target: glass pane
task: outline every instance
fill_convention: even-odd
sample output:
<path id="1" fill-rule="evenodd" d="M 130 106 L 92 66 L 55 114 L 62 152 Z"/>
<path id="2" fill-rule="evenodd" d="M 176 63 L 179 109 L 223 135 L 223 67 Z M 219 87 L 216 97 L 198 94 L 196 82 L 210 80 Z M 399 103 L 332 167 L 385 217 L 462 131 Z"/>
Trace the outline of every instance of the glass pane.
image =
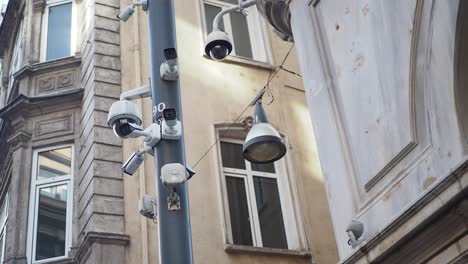
<path id="1" fill-rule="evenodd" d="M 275 167 L 274 163 L 259 164 L 257 163 L 251 163 L 252 170 L 255 171 L 271 173 L 275 173 Z"/>
<path id="2" fill-rule="evenodd" d="M 231 177 L 226 177 L 226 181 L 228 197 L 230 216 L 232 233 L 233 239 L 233 243 L 237 245 L 246 245 L 253 246 L 252 235 L 250 225 L 250 219 L 247 201 L 247 197 L 244 180 L 243 178 Z"/>
<path id="3" fill-rule="evenodd" d="M 233 38 L 235 49 L 236 55 L 248 58 L 253 58 L 249 32 L 246 16 L 245 18 L 241 13 L 237 12 L 230 13 Z"/>
<path id="4" fill-rule="evenodd" d="M 37 218 L 38 216 L 36 235 L 36 260 L 42 260 L 65 255 L 66 233 L 67 200 L 68 191 L 67 190 L 68 187 L 65 183 L 64 185 L 42 188 L 39 192 L 39 200 Z"/>
<path id="5" fill-rule="evenodd" d="M 219 7 L 213 6 L 208 4 L 204 4 L 205 9 L 205 13 L 207 26 L 207 31 L 208 33 L 212 32 L 213 26 L 213 21 L 215 17 L 222 9 Z M 225 31 L 224 25 L 225 24 L 221 22 L 220 25 L 220 29 L 223 31 Z"/>
<path id="6" fill-rule="evenodd" d="M 3 255 L 4 243 L 5 239 L 4 241 L 4 235 L 5 231 L 3 230 L 0 236 L 0 263 L 3 263 Z"/>
<path id="7" fill-rule="evenodd" d="M 224 167 L 234 168 L 239 169 L 245 169 L 245 161 L 242 154 L 242 145 L 233 143 L 221 142 L 221 146 L 222 162 Z"/>
<path id="8" fill-rule="evenodd" d="M 66 57 L 71 55 L 71 17 L 72 3 L 60 4 L 62 5 L 51 6 L 49 9 L 48 23 L 47 42 L 47 60 L 51 60 Z"/>
<path id="9" fill-rule="evenodd" d="M 238 0 L 219 0 L 226 3 L 228 3 L 238 5 L 239 1 L 238 3 Z"/>
<path id="10" fill-rule="evenodd" d="M 72 155 L 71 150 L 71 146 L 66 148 L 58 149 L 48 151 L 40 152 L 38 155 L 38 167 L 37 180 L 39 180 L 57 177 L 71 175 L 71 157 Z"/>
<path id="11" fill-rule="evenodd" d="M 288 249 L 280 200 L 277 183 L 276 179 L 260 177 L 254 177 L 254 183 L 257 206 L 262 237 L 263 247 L 280 248 Z"/>

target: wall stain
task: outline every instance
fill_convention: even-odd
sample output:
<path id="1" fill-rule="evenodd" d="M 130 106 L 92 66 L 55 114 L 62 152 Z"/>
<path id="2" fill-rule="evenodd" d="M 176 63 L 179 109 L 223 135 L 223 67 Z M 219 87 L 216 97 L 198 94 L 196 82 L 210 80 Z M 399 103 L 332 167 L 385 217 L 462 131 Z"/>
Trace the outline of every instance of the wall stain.
<path id="1" fill-rule="evenodd" d="M 423 184 L 423 190 L 425 190 L 434 183 L 437 179 L 436 177 L 430 177 L 426 179 Z"/>
<path id="2" fill-rule="evenodd" d="M 362 9 L 362 12 L 364 16 L 367 16 L 369 12 L 370 11 L 369 6 L 367 3 Z"/>
<path id="3" fill-rule="evenodd" d="M 363 54 L 358 54 L 356 58 L 355 59 L 354 63 L 353 72 L 356 72 L 359 68 L 363 66 L 365 62 L 365 58 Z"/>

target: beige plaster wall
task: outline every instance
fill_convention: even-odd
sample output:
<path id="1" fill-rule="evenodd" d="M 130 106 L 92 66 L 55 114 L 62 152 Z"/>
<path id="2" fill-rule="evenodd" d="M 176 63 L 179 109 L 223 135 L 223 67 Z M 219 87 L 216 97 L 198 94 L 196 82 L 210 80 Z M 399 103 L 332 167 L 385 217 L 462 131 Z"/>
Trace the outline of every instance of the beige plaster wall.
<path id="1" fill-rule="evenodd" d="M 176 1 L 178 52 L 181 71 L 181 84 L 187 160 L 189 164 L 194 164 L 216 139 L 214 124 L 232 122 L 265 84 L 271 69 L 227 62 L 215 62 L 203 57 L 203 36 L 199 0 L 194 0 Z M 275 99 L 273 103 L 265 107 L 272 124 L 287 135 L 292 148 L 289 152 L 294 173 L 308 244 L 318 263 L 336 263 L 338 259 L 332 226 L 309 114 L 301 79 L 288 73 L 282 72 L 273 80 L 271 87 Z M 223 211 L 219 183 L 220 176 L 216 150 L 214 148 L 196 168 L 197 174 L 190 180 L 189 184 L 193 245 L 195 263 L 311 263 L 311 259 L 298 257 L 229 253 L 224 252 L 224 241 L 222 215 Z M 152 158 L 148 156 L 138 174 L 124 178 L 125 192 L 125 232 L 132 237 L 127 252 L 127 263 L 157 263 L 157 225 L 140 216 L 137 205 L 139 197 L 145 193 L 155 195 L 154 180 L 154 163 Z M 149 62 L 147 15 L 139 10 L 128 22 L 121 24 L 122 87 L 123 91 L 148 83 L 149 71 Z M 270 30 L 271 46 L 275 65 L 279 65 L 292 44 L 280 41 Z M 137 101 L 142 107 L 145 126 L 151 123 L 151 101 L 146 99 Z M 124 140 L 124 157 L 128 156 L 142 144 L 141 140 Z M 294 49 L 285 65 L 288 69 L 299 72 Z M 241 119 L 253 114 L 253 109 L 249 109 Z M 121 2 L 122 7 L 131 1 L 126 0 Z"/>

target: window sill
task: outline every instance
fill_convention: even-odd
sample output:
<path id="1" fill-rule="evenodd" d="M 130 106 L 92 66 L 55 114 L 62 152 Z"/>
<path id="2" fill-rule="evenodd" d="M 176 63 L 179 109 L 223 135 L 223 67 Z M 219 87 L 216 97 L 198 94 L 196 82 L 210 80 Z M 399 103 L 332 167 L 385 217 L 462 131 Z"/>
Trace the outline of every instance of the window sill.
<path id="1" fill-rule="evenodd" d="M 255 254 L 276 255 L 291 256 L 307 258 L 313 257 L 310 251 L 298 250 L 283 249 L 273 248 L 257 247 L 251 246 L 237 245 L 229 244 L 225 244 L 224 247 L 225 252 L 232 253 L 248 253 Z"/>
<path id="2" fill-rule="evenodd" d="M 251 59 L 240 57 L 233 55 L 229 55 L 227 58 L 221 61 L 217 61 L 217 62 L 230 64 L 234 64 L 248 66 L 260 68 L 270 70 L 274 69 L 274 67 L 272 64 L 265 62 L 258 61 Z M 203 54 L 203 57 L 209 60 L 213 60 L 206 55 L 206 54 Z"/>

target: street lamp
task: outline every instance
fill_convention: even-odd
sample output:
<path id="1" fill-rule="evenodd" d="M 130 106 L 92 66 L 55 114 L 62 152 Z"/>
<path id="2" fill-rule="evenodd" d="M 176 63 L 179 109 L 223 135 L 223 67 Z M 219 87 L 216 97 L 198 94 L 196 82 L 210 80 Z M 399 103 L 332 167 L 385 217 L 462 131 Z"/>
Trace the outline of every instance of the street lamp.
<path id="1" fill-rule="evenodd" d="M 243 2 L 242 0 L 239 0 L 239 5 L 228 8 L 223 10 L 217 14 L 213 21 L 213 31 L 208 34 L 206 41 L 205 51 L 206 55 L 212 59 L 217 61 L 221 61 L 225 59 L 232 51 L 232 42 L 228 34 L 220 30 L 220 26 L 221 18 L 225 15 L 231 12 L 238 11 L 242 11 L 244 9 L 254 5 L 257 3 L 257 0 L 251 0 Z"/>
<path id="2" fill-rule="evenodd" d="M 243 145 L 243 155 L 245 159 L 253 163 L 270 163 L 281 159 L 286 153 L 286 147 L 283 140 L 277 130 L 268 123 L 268 119 L 264 110 L 260 99 L 256 103 L 256 108 L 253 121 L 255 123 L 249 132 Z"/>

